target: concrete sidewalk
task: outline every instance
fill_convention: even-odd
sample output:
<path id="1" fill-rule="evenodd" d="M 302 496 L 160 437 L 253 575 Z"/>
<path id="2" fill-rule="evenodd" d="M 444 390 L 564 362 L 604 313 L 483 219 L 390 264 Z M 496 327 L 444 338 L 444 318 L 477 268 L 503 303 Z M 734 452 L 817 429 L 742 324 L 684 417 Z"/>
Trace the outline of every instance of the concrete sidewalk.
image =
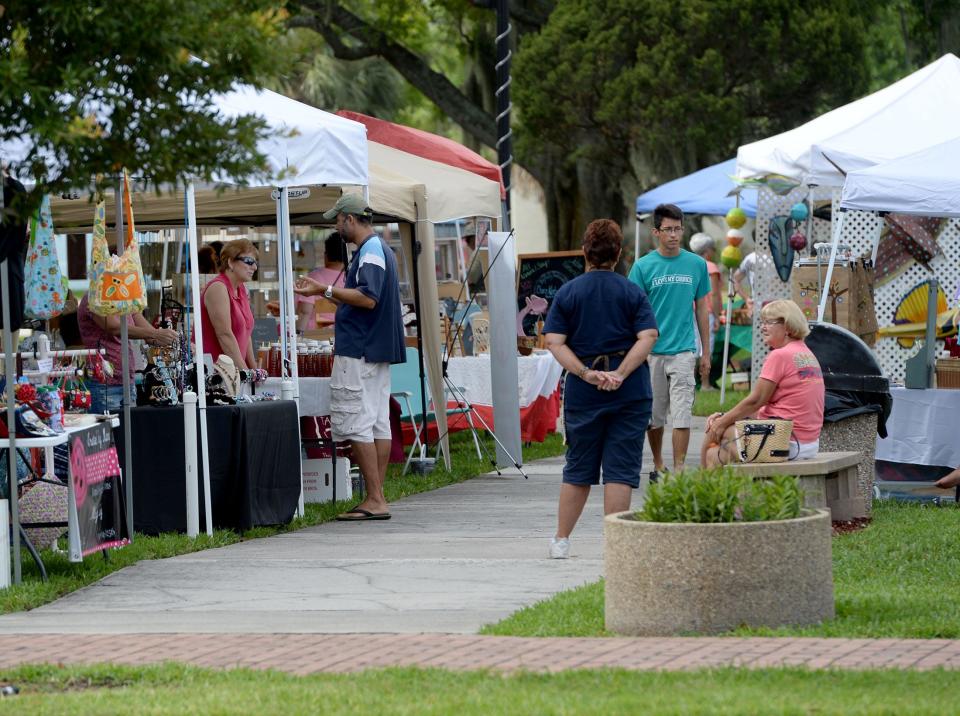
<path id="1" fill-rule="evenodd" d="M 595 489 L 572 540 L 571 560 L 548 560 L 548 540 L 554 533 L 563 458 L 555 458 L 527 465 L 528 481 L 511 470 L 502 477 L 490 474 L 456 485 L 406 498 L 392 505 L 393 520 L 380 522 L 329 523 L 291 533 L 163 560 L 147 561 L 125 568 L 88 587 L 34 611 L 0 616 L 0 634 L 25 633 L 412 633 L 437 632 L 467 634 L 553 594 L 598 579 L 602 573 L 602 493 Z M 698 462 L 702 420 L 692 430 L 689 464 Z M 644 462 L 645 474 L 652 466 L 647 446 Z"/>

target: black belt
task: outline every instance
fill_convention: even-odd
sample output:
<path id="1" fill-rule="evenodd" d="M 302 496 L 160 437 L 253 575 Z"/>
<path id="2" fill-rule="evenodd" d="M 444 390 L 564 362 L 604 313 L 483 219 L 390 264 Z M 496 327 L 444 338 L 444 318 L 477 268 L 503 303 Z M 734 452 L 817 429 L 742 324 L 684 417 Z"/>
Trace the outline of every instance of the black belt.
<path id="1" fill-rule="evenodd" d="M 606 372 L 610 370 L 610 358 L 623 357 L 626 355 L 627 351 L 623 350 L 615 352 L 580 358 L 582 363 L 592 370 L 597 370 L 597 364 L 603 365 L 600 370 Z"/>

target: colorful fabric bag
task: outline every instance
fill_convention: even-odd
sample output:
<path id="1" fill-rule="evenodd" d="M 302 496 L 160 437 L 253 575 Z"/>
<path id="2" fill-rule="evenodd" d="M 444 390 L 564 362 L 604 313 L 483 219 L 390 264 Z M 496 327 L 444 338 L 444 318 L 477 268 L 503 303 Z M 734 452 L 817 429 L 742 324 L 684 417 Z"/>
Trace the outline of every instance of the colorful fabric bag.
<path id="1" fill-rule="evenodd" d="M 26 302 L 24 313 L 28 318 L 44 320 L 59 316 L 63 311 L 65 304 L 68 287 L 67 279 L 62 274 L 57 256 L 50 201 L 50 196 L 44 195 L 36 215 L 31 219 L 30 239 L 25 264 L 25 294 Z"/>
<path id="2" fill-rule="evenodd" d="M 124 316 L 142 312 L 147 302 L 139 250 L 136 242 L 128 176 L 124 171 L 123 181 L 124 185 L 122 210 L 125 224 L 125 244 L 121 255 L 111 255 L 106 237 L 105 203 L 102 199 L 97 203 L 94 221 L 92 262 L 89 271 L 90 282 L 89 297 L 90 310 L 101 316 L 114 315 Z"/>

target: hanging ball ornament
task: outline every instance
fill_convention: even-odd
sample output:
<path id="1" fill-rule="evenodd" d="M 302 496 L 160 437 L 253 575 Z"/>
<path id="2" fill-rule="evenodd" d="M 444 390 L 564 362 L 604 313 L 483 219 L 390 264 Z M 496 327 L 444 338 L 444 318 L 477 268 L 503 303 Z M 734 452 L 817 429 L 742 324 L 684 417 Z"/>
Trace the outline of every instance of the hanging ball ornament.
<path id="1" fill-rule="evenodd" d="M 747 218 L 745 211 L 739 207 L 734 207 L 727 212 L 725 219 L 728 226 L 734 229 L 739 229 L 745 225 Z"/>
<path id="2" fill-rule="evenodd" d="M 732 228 L 727 231 L 726 238 L 728 245 L 736 247 L 740 245 L 744 239 L 744 235 L 741 230 Z"/>
<path id="3" fill-rule="evenodd" d="M 738 267 L 742 261 L 742 253 L 738 246 L 732 245 L 728 245 L 722 251 L 720 260 L 723 265 L 731 269 L 734 269 Z"/>
<path id="4" fill-rule="evenodd" d="M 809 215 L 809 209 L 806 203 L 802 202 L 798 202 L 793 205 L 790 210 L 790 217 L 796 222 L 801 222 L 806 220 Z"/>
<path id="5" fill-rule="evenodd" d="M 790 236 L 789 241 L 790 247 L 796 251 L 801 251 L 807 248 L 807 239 L 801 232 L 797 231 Z"/>

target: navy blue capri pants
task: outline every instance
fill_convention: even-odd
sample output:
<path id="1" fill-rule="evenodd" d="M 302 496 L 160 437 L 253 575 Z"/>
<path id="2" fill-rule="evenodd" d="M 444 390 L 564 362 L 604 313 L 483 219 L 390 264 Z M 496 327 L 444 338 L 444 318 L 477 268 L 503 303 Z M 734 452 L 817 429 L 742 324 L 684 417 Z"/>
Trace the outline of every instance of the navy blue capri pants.
<path id="1" fill-rule="evenodd" d="M 576 485 L 596 485 L 600 483 L 601 468 L 604 483 L 623 483 L 635 488 L 639 487 L 645 433 L 651 417 L 652 399 L 641 399 L 631 401 L 579 406 L 564 406 L 564 421 L 567 443 L 566 462 L 563 473 L 563 482 Z"/>

